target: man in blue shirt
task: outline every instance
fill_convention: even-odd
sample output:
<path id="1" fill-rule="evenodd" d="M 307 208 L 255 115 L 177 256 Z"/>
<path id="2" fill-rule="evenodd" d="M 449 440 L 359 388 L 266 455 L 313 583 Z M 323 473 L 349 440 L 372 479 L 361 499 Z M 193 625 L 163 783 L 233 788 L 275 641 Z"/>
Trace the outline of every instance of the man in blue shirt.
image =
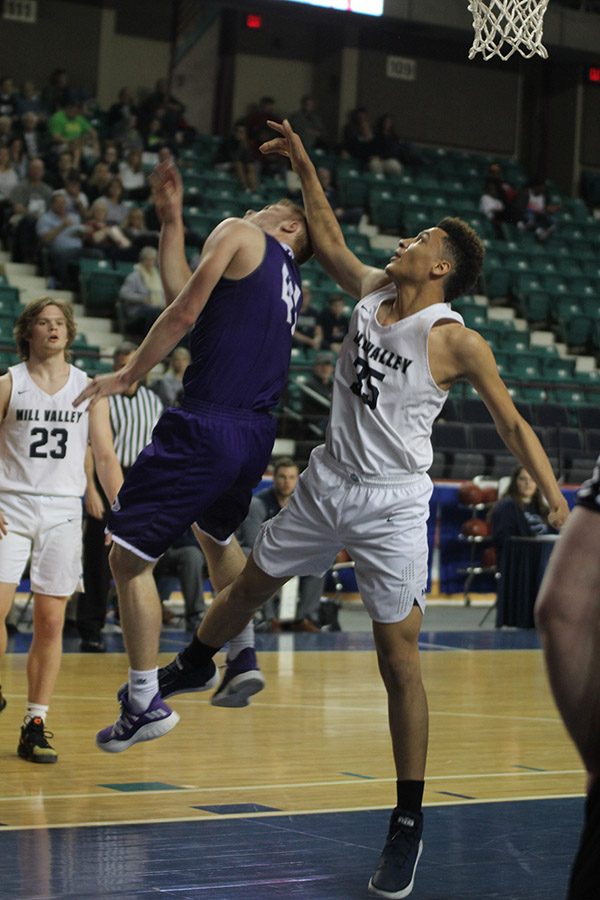
<path id="1" fill-rule="evenodd" d="M 49 210 L 41 215 L 37 222 L 36 229 L 39 238 L 48 251 L 53 273 L 56 277 L 61 287 L 66 287 L 68 283 L 68 273 L 69 265 L 80 257 L 82 249 L 82 226 L 80 216 L 76 213 L 67 213 L 67 201 L 63 192 L 55 191 L 52 196 Z"/>

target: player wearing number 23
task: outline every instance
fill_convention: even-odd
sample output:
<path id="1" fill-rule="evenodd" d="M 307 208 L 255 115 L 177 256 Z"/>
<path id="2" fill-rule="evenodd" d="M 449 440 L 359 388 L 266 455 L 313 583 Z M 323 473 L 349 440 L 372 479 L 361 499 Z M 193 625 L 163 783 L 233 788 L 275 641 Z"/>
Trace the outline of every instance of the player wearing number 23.
<path id="1" fill-rule="evenodd" d="M 43 727 L 60 666 L 63 624 L 66 601 L 76 588 L 81 575 L 82 496 L 86 490 L 85 459 L 89 441 L 100 481 L 108 497 L 114 499 L 122 481 L 122 472 L 114 451 L 106 401 L 90 410 L 73 410 L 72 402 L 90 381 L 85 372 L 68 363 L 68 349 L 77 332 L 70 305 L 44 296 L 25 307 L 18 318 L 14 330 L 18 353 L 24 361 L 10 368 L 0 379 L 0 654 L 5 653 L 7 640 L 5 621 L 29 557 L 31 589 L 34 597 L 34 633 L 27 666 L 28 686 L 25 720 L 18 749 L 20 757 L 36 762 L 56 762 L 57 754 L 48 743 Z"/>

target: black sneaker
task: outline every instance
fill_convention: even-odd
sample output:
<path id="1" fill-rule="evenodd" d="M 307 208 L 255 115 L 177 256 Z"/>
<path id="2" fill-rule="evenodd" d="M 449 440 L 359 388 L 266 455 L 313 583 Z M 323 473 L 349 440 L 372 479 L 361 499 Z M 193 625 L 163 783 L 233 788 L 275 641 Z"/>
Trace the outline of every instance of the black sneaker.
<path id="1" fill-rule="evenodd" d="M 37 716 L 32 718 L 21 727 L 21 734 L 17 750 L 18 755 L 25 760 L 37 763 L 56 763 L 58 759 L 58 755 L 48 742 L 47 738 L 53 738 L 53 733 L 45 730 L 43 720 Z"/>
<path id="2" fill-rule="evenodd" d="M 213 689 L 219 683 L 219 677 L 215 663 L 211 659 L 204 667 L 197 669 L 189 669 L 183 662 L 179 653 L 172 662 L 158 670 L 159 691 L 163 699 L 173 695 L 191 692 L 199 692 Z"/>
<path id="3" fill-rule="evenodd" d="M 82 639 L 80 643 L 80 652 L 87 653 L 105 653 L 106 649 L 105 645 L 102 640 L 88 640 Z"/>
<path id="4" fill-rule="evenodd" d="M 423 847 L 421 838 L 423 826 L 423 815 L 396 809 L 391 814 L 388 836 L 376 870 L 369 883 L 369 893 L 376 896 L 395 899 L 408 897 L 413 889 L 416 869 Z"/>
<path id="5" fill-rule="evenodd" d="M 598 896 L 598 886 L 600 882 L 600 855 L 597 850 L 600 845 L 600 778 L 596 778 L 588 793 L 585 808 L 585 823 L 576 857 L 572 869 L 567 900 L 584 900 Z"/>
<path id="6" fill-rule="evenodd" d="M 5 708 L 7 704 L 7 702 L 2 693 L 1 687 L 0 689 L 0 712 L 2 712 Z"/>

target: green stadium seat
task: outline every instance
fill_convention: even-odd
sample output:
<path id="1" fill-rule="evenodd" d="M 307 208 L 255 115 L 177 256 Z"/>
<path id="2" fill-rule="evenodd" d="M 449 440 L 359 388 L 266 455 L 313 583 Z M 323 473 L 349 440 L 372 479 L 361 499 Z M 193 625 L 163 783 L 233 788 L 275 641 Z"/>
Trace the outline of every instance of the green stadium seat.
<path id="1" fill-rule="evenodd" d="M 571 347 L 586 347 L 588 343 L 592 338 L 593 334 L 595 319 L 581 314 L 575 314 L 559 322 L 558 331 L 559 335 L 564 342 Z"/>

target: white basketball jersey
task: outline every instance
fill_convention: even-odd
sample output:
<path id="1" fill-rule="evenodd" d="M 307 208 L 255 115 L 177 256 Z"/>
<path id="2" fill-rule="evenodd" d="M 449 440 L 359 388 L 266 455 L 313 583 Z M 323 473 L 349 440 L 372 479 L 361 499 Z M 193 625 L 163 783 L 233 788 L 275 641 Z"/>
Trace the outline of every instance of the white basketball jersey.
<path id="1" fill-rule="evenodd" d="M 447 397 L 447 392 L 440 389 L 432 378 L 428 360 L 428 338 L 432 326 L 439 320 L 454 320 L 463 325 L 463 318 L 444 303 L 434 304 L 391 325 L 381 326 L 377 320 L 377 312 L 382 302 L 396 296 L 394 286 L 387 286 L 366 296 L 354 309 L 348 333 L 344 340 L 336 367 L 331 412 L 326 437 L 326 449 L 340 463 L 365 475 L 376 477 L 390 477 L 424 473 L 430 468 L 433 456 L 431 442 L 432 425 Z"/>
<path id="2" fill-rule="evenodd" d="M 46 394 L 29 375 L 25 362 L 9 368 L 12 381 L 11 397 L 6 416 L 0 424 L 0 491 L 34 494 L 81 497 L 85 491 L 86 485 L 84 466 L 85 453 L 88 443 L 88 414 L 86 410 L 73 408 L 73 401 L 85 387 L 89 380 L 85 372 L 71 365 L 68 379 L 63 388 L 53 395 Z"/>

